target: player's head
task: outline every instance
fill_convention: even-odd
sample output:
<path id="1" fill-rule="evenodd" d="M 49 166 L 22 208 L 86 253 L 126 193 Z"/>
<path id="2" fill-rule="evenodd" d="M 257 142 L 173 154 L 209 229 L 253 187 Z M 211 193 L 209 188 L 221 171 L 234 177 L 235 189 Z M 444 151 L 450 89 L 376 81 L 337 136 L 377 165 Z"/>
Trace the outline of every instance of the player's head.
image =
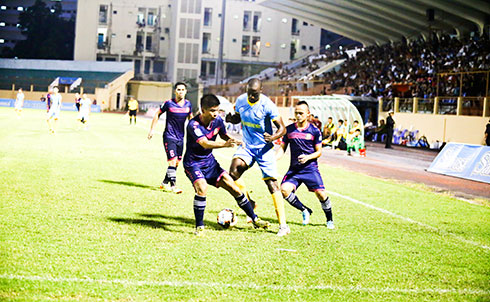
<path id="1" fill-rule="evenodd" d="M 328 123 L 332 123 L 333 119 L 332 117 L 328 117 L 327 121 L 328 119 Z"/>
<path id="2" fill-rule="evenodd" d="M 174 86 L 175 94 L 177 99 L 180 100 L 184 99 L 187 93 L 187 85 L 183 82 L 177 82 Z"/>
<path id="3" fill-rule="evenodd" d="M 247 86 L 247 92 L 248 98 L 251 103 L 254 103 L 258 101 L 260 97 L 260 94 L 262 90 L 262 83 L 260 79 L 256 78 L 253 78 L 248 81 Z"/>
<path id="4" fill-rule="evenodd" d="M 22 88 L 18 88 L 20 89 L 17 91 L 21 93 L 23 91 Z"/>
<path id="5" fill-rule="evenodd" d="M 299 101 L 295 107 L 295 117 L 297 122 L 302 123 L 306 120 L 309 119 L 310 113 L 308 103 L 304 101 Z"/>
<path id="6" fill-rule="evenodd" d="M 87 98 L 87 94 L 85 93 L 83 93 L 82 96 L 82 98 L 86 99 Z"/>
<path id="7" fill-rule="evenodd" d="M 341 119 L 339 119 L 338 122 L 339 125 L 341 125 L 345 122 Z"/>
<path id="8" fill-rule="evenodd" d="M 54 86 L 53 88 L 53 92 L 56 93 L 58 93 L 59 90 L 57 86 Z"/>
<path id="9" fill-rule="evenodd" d="M 220 103 L 218 98 L 215 95 L 211 94 L 207 94 L 202 97 L 200 102 L 201 106 L 201 110 L 203 118 L 207 120 L 214 120 L 219 114 L 219 107 Z"/>
<path id="10" fill-rule="evenodd" d="M 354 127 L 355 127 L 360 123 L 356 120 L 355 119 L 353 123 Z"/>

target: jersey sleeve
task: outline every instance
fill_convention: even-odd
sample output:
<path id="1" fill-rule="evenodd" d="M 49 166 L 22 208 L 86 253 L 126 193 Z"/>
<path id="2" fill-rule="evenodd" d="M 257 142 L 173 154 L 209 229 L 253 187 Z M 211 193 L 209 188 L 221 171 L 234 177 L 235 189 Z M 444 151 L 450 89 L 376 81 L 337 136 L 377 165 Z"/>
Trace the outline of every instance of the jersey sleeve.
<path id="1" fill-rule="evenodd" d="M 197 142 L 201 140 L 206 137 L 200 128 L 200 126 L 198 122 L 193 120 L 194 121 L 189 122 L 189 123 L 187 127 L 187 131 L 188 135 L 190 135 L 193 140 Z"/>
<path id="2" fill-rule="evenodd" d="M 314 134 L 314 143 L 315 145 L 322 144 L 322 135 L 321 131 L 317 128 L 316 127 Z"/>
<path id="3" fill-rule="evenodd" d="M 269 98 L 266 104 L 266 114 L 270 116 L 271 120 L 276 120 L 280 115 L 279 116 L 279 111 L 277 107 L 272 101 Z"/>
<path id="4" fill-rule="evenodd" d="M 220 117 L 218 117 L 219 128 L 220 128 L 219 133 L 220 137 L 222 135 L 227 135 L 226 127 L 222 118 Z"/>
<path id="5" fill-rule="evenodd" d="M 164 103 L 160 105 L 160 114 L 162 114 L 168 110 L 168 103 L 170 102 L 166 101 Z"/>
<path id="6" fill-rule="evenodd" d="M 281 138 L 282 140 L 282 144 L 284 144 L 285 148 L 287 148 L 290 142 L 288 135 L 290 132 L 290 131 L 287 127 L 287 131 L 285 135 Z"/>

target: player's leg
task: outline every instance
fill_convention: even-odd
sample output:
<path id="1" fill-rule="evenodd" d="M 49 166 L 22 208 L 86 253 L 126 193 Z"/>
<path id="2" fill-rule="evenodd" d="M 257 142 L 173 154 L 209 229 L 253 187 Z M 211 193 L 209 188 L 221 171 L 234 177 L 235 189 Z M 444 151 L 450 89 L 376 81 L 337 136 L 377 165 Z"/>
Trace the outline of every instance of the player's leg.
<path id="1" fill-rule="evenodd" d="M 302 212 L 303 219 L 302 223 L 305 225 L 309 224 L 310 216 L 312 214 L 312 210 L 304 205 L 299 199 L 295 193 L 296 189 L 300 184 L 293 176 L 294 174 L 288 172 L 285 177 L 281 185 L 281 192 L 284 199 L 290 204 L 297 209 Z"/>
<path id="2" fill-rule="evenodd" d="M 164 138 L 164 145 L 167 157 L 167 161 L 168 167 L 166 172 L 165 177 L 161 184 L 160 188 L 165 189 L 163 190 L 176 193 L 178 194 L 183 192 L 176 187 L 176 174 L 179 158 L 182 156 L 183 144 L 179 144 L 173 140 Z"/>
<path id="3" fill-rule="evenodd" d="M 286 218 L 283 197 L 279 185 L 277 181 L 277 174 L 275 154 L 273 148 L 262 154 L 257 154 L 255 158 L 262 172 L 262 175 L 265 182 L 271 195 L 277 218 L 280 226 L 279 231 L 277 235 L 282 236 L 289 234 L 290 230 L 286 222 Z"/>
<path id="4" fill-rule="evenodd" d="M 254 162 L 252 155 L 247 149 L 242 146 L 239 146 L 233 158 L 230 166 L 229 173 L 232 178 L 241 191 L 245 194 L 255 208 L 255 202 L 251 199 L 249 194 L 246 189 L 244 181 L 240 179 L 242 175 Z"/>
<path id="5" fill-rule="evenodd" d="M 195 220 L 195 224 L 196 228 L 195 233 L 197 236 L 201 235 L 204 229 L 204 215 L 206 204 L 207 183 L 205 179 L 202 178 L 195 181 L 193 185 L 195 190 L 195 193 L 193 205 Z"/>
<path id="6" fill-rule="evenodd" d="M 322 209 L 324 212 L 326 217 L 327 223 L 327 228 L 332 229 L 334 229 L 333 217 L 332 210 L 331 201 L 326 192 L 324 189 L 320 189 L 315 191 L 315 194 L 319 200 L 321 204 Z"/>
<path id="7" fill-rule="evenodd" d="M 255 228 L 268 228 L 269 223 L 260 219 L 254 212 L 252 205 L 246 196 L 239 188 L 235 183 L 232 178 L 227 172 L 222 174 L 217 183 L 217 186 L 222 187 L 230 193 L 235 199 L 240 208 L 247 214 L 247 216 L 251 218 Z"/>

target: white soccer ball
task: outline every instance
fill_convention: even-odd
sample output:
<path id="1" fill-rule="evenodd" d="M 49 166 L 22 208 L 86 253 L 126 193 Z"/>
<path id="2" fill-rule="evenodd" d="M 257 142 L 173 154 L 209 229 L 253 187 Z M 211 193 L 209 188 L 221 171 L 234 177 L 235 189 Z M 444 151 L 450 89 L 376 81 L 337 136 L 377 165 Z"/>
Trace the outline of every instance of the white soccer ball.
<path id="1" fill-rule="evenodd" d="M 218 213 L 217 220 L 218 224 L 225 228 L 228 228 L 234 226 L 237 222 L 237 218 L 235 214 L 232 209 L 226 208 L 224 209 Z"/>

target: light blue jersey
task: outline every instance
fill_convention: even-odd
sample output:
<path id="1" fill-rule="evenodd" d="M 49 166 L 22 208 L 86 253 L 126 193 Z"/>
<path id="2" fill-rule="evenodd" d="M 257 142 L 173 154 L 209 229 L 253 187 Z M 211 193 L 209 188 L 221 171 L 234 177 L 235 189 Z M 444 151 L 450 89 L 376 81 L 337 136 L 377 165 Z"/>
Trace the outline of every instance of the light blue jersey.
<path id="1" fill-rule="evenodd" d="M 268 144 L 264 138 L 264 133 L 268 133 L 272 135 L 272 121 L 280 116 L 277 107 L 268 97 L 261 93 L 259 100 L 255 103 L 248 102 L 248 97 L 246 93 L 239 96 L 236 101 L 235 107 L 235 111 L 240 114 L 243 133 L 243 139 L 247 148 L 254 149 L 262 148 Z"/>

